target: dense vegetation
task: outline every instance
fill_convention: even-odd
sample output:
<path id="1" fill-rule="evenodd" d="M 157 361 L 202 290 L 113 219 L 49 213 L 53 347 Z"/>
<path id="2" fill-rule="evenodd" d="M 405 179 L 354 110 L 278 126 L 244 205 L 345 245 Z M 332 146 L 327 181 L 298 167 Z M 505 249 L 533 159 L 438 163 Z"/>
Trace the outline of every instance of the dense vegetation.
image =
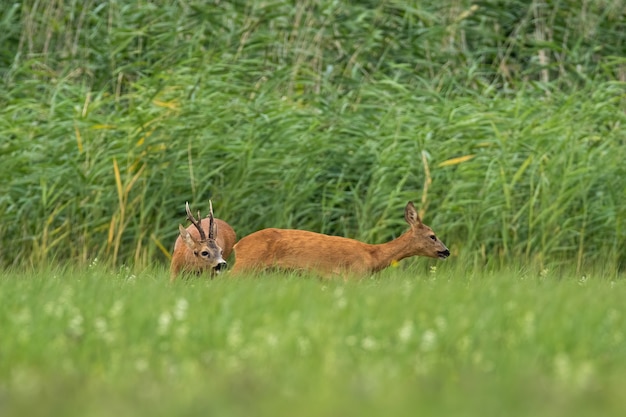
<path id="1" fill-rule="evenodd" d="M 350 1 L 118 1 L 0 1 L 0 414 L 9 416 L 266 415 L 624 416 L 626 361 L 623 267 L 626 263 L 626 9 L 625 0 Z M 187 201 L 205 214 L 211 198 L 218 217 L 227 220 L 241 237 L 263 227 L 294 227 L 382 243 L 404 232 L 403 208 L 410 199 L 453 253 L 447 261 L 407 260 L 370 278 L 348 282 L 282 274 L 237 279 L 183 280 L 168 285 L 166 266 Z"/>
<path id="2" fill-rule="evenodd" d="M 498 265 L 514 259 L 576 264 L 579 269 L 598 261 L 621 265 L 626 248 L 624 178 L 626 46 L 626 8 L 623 1 L 558 1 L 341 2 L 309 1 L 43 2 L 4 3 L 0 23 L 0 155 L 1 265 L 38 265 L 52 260 L 87 263 L 97 257 L 102 261 L 142 266 L 167 259 L 187 202 L 206 212 L 208 198 L 213 199 L 217 215 L 230 222 L 241 236 L 267 226 L 302 228 L 382 243 L 403 232 L 402 210 L 407 200 L 416 200 L 427 221 L 459 257 Z"/>

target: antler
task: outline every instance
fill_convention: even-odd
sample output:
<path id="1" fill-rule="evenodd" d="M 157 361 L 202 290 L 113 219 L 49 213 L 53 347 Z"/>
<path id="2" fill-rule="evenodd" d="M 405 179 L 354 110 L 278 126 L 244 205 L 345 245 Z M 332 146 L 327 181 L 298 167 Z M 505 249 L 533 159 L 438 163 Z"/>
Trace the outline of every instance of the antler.
<path id="1" fill-rule="evenodd" d="M 206 235 L 201 225 L 201 222 L 200 212 L 198 212 L 198 217 L 200 220 L 196 220 L 192 214 L 190 210 L 188 202 L 186 202 L 186 208 L 187 218 L 197 229 L 199 233 L 201 241 L 205 241 L 207 240 Z M 211 237 L 211 232 L 209 237 L 210 239 Z M 211 222 L 212 224 L 212 219 Z"/>
<path id="2" fill-rule="evenodd" d="M 214 232 L 214 217 L 213 213 L 212 204 L 211 200 L 209 200 L 209 207 L 210 205 L 209 214 L 209 239 L 215 239 Z"/>

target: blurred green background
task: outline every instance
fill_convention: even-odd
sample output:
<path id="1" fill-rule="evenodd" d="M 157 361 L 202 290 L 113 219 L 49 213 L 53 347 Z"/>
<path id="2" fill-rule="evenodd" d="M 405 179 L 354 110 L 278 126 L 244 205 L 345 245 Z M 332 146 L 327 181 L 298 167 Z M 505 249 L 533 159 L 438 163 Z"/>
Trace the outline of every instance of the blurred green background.
<path id="1" fill-rule="evenodd" d="M 0 265 L 5 267 L 68 262 L 85 265 L 97 258 L 106 264 L 144 266 L 167 263 L 179 225 L 184 222 L 184 201 L 205 213 L 212 198 L 216 216 L 230 222 L 240 237 L 264 227 L 300 228 L 381 243 L 404 232 L 403 206 L 413 199 L 424 217 L 457 257 L 479 267 L 499 267 L 512 261 L 575 266 L 578 271 L 597 263 L 618 268 L 626 261 L 626 167 L 626 5 L 624 1 L 324 1 L 35 1 L 3 1 L 0 14 Z"/>

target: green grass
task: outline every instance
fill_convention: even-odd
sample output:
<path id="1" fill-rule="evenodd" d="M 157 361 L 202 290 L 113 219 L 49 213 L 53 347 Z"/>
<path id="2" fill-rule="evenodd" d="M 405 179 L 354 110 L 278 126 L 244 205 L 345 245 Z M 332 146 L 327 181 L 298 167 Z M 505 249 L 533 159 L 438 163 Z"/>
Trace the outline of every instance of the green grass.
<path id="1" fill-rule="evenodd" d="M 581 275 L 591 264 L 607 263 L 617 268 L 626 264 L 625 202 L 623 161 L 626 138 L 624 35 L 624 1 L 588 2 L 501 1 L 339 2 L 331 1 L 203 2 L 181 1 L 83 3 L 26 1 L 1 8 L 0 25 L 0 267 L 37 266 L 56 261 L 86 265 L 95 257 L 110 265 L 132 264 L 141 267 L 167 264 L 186 201 L 204 212 L 211 197 L 218 217 L 229 221 L 241 237 L 264 227 L 294 227 L 381 243 L 403 232 L 402 206 L 414 199 L 425 218 L 455 254 L 498 267 L 521 261 L 549 267 L 554 263 L 574 264 Z"/>
<path id="2" fill-rule="evenodd" d="M 274 275 L 233 280 L 226 275 L 214 280 L 190 280 L 169 285 L 167 272 L 158 268 L 133 273 L 128 267 L 112 270 L 96 265 L 85 269 L 59 268 L 4 273 L 0 281 L 0 326 L 3 330 L 0 346 L 0 395 L 3 415 L 219 415 L 492 415 L 617 416 L 626 411 L 626 402 L 621 394 L 626 367 L 624 299 L 626 292 L 625 281 L 610 270 L 578 276 L 573 268 L 537 271 L 511 268 L 493 272 L 475 272 L 455 262 L 437 263 L 421 261 L 405 263 L 357 282 L 323 281 L 313 277 Z"/>
<path id="3" fill-rule="evenodd" d="M 626 263 L 626 176 L 625 1 L 403 1 L 362 2 L 310 1 L 173 1 L 46 2 L 29 0 L 0 7 L 0 415 L 27 415 L 372 415 L 623 416 L 626 367 L 623 270 Z M 401 210 L 410 199 L 452 252 L 448 263 L 411 260 L 360 282 L 322 281 L 309 277 L 270 275 L 257 279 L 168 282 L 166 270 L 179 223 L 184 222 L 184 201 L 205 213 L 212 198 L 216 216 L 229 222 L 241 237 L 264 227 L 300 228 L 381 243 L 406 231 Z"/>

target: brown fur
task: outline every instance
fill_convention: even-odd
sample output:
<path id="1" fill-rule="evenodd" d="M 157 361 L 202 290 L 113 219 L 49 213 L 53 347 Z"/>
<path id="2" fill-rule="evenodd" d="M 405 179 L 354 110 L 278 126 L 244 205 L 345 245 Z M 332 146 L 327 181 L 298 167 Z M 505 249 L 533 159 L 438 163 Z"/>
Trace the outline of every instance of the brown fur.
<path id="1" fill-rule="evenodd" d="M 172 282 L 181 272 L 197 273 L 199 274 L 207 271 L 213 274 L 214 262 L 209 263 L 194 253 L 194 249 L 187 244 L 180 234 L 175 243 L 171 264 L 170 273 Z M 236 234 L 232 227 L 224 221 L 219 219 L 214 219 L 215 224 L 217 231 L 215 240 L 210 239 L 204 244 L 208 244 L 208 250 L 212 252 L 216 249 L 211 244 L 212 241 L 222 251 L 221 255 L 221 259 L 226 260 L 230 255 L 236 240 Z M 202 250 L 200 239 L 200 235 L 196 227 L 192 224 L 186 228 L 195 244 L 197 245 L 195 251 L 198 252 Z M 201 225 L 207 236 L 209 233 L 209 218 L 205 218 L 201 220 Z"/>
<path id="2" fill-rule="evenodd" d="M 449 250 L 435 235 L 431 228 L 422 223 L 411 201 L 405 207 L 405 218 L 411 229 L 393 241 L 382 244 L 374 245 L 347 238 L 301 230 L 269 228 L 258 231 L 241 239 L 234 247 L 236 259 L 233 273 L 259 271 L 274 267 L 286 270 L 296 270 L 315 271 L 324 275 L 348 273 L 359 275 L 371 274 L 387 267 L 393 262 L 412 256 L 422 256 L 445 259 L 449 254 Z"/>

